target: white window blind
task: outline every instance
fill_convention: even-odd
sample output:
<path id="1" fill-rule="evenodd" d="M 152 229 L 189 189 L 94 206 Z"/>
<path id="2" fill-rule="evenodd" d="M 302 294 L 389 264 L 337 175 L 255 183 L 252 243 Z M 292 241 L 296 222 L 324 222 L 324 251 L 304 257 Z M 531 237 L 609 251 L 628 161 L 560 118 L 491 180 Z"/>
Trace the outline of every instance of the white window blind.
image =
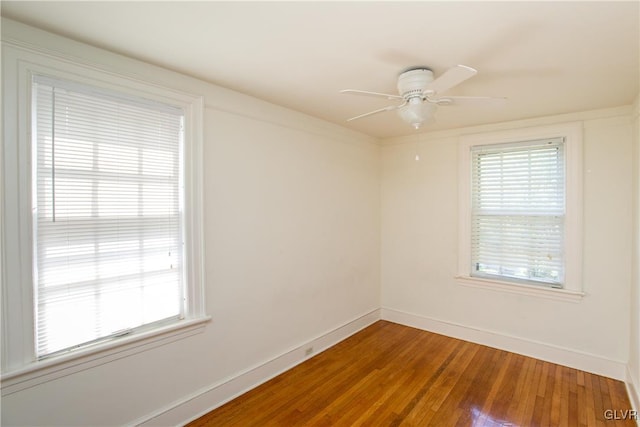
<path id="1" fill-rule="evenodd" d="M 32 120 L 34 166 L 33 170 L 34 240 L 35 339 L 36 357 L 42 357 L 75 347 L 118 336 L 183 317 L 184 270 L 183 265 L 182 173 L 183 111 L 175 107 L 42 76 L 35 76 L 32 85 L 33 107 Z"/>
<path id="2" fill-rule="evenodd" d="M 564 280 L 565 176 L 564 142 L 563 138 L 472 147 L 471 220 L 471 274 L 478 277 L 499 278 L 557 287 L 561 287 Z"/>

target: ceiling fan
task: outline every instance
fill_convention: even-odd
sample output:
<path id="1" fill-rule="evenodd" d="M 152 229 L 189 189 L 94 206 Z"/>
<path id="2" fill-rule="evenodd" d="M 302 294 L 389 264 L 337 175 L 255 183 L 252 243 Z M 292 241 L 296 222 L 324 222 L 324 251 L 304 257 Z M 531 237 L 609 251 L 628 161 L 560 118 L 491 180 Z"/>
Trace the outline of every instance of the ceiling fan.
<path id="1" fill-rule="evenodd" d="M 401 72 L 398 78 L 397 86 L 399 95 L 351 89 L 340 90 L 341 93 L 380 97 L 400 101 L 400 104 L 385 107 L 353 117 L 346 121 L 351 121 L 387 111 L 397 110 L 401 118 L 417 129 L 426 121 L 432 118 L 438 106 L 478 104 L 500 104 L 506 101 L 506 98 L 501 98 L 481 96 L 440 96 L 446 91 L 472 77 L 478 72 L 474 68 L 462 65 L 458 65 L 449 69 L 435 80 L 432 70 L 427 67 L 421 66 L 411 67 Z"/>

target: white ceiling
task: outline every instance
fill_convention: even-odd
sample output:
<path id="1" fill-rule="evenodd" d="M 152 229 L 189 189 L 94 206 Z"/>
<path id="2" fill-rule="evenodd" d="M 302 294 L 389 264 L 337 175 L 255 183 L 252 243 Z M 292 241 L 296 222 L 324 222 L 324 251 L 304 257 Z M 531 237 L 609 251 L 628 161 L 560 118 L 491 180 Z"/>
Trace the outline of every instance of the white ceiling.
<path id="1" fill-rule="evenodd" d="M 396 93 L 396 74 L 408 67 L 422 64 L 433 69 L 436 76 L 458 63 L 477 68 L 479 74 L 450 91 L 450 95 L 509 97 L 509 103 L 503 108 L 439 107 L 436 123 L 423 127 L 425 131 L 512 120 L 631 104 L 639 92 L 640 68 L 640 2 L 459 2 L 455 1 L 391 2 L 28 2 L 1 1 L 3 16 L 196 77 L 378 137 L 405 135 L 414 131 L 392 111 L 347 123 L 345 119 L 389 104 L 385 99 L 339 94 L 339 90 L 347 88 Z"/>

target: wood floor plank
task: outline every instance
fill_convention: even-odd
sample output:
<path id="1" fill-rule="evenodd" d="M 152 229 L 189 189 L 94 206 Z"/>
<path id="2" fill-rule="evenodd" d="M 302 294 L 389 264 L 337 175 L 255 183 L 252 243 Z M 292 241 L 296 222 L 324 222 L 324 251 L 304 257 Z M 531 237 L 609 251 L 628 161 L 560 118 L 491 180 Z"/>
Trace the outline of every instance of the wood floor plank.
<path id="1" fill-rule="evenodd" d="M 584 373 L 584 377 L 586 397 L 585 401 L 586 405 L 587 421 L 587 426 L 592 426 L 597 425 L 596 406 L 596 398 L 600 398 L 599 397 L 599 393 L 597 397 L 595 391 L 594 393 L 593 384 L 591 380 L 591 374 L 587 373 Z"/>
<path id="2" fill-rule="evenodd" d="M 422 398 L 413 400 L 411 404 L 412 408 L 407 414 L 401 425 L 405 425 L 409 426 L 414 425 L 418 426 L 427 425 L 433 417 L 437 414 L 440 407 L 447 398 L 456 380 L 456 375 L 446 368 L 451 364 L 457 364 L 462 360 L 468 359 L 471 355 L 469 348 L 463 341 L 455 340 L 445 341 L 441 348 L 441 364 L 434 366 L 434 373 L 429 379 L 429 383 L 422 388 Z M 442 340 L 445 337 L 439 336 Z"/>
<path id="3" fill-rule="evenodd" d="M 635 426 L 634 420 L 608 419 L 605 410 L 613 410 L 619 416 L 631 408 L 625 387 L 622 382 L 512 353 L 443 336 L 384 321 L 379 321 L 322 353 L 252 390 L 189 424 L 190 427 L 225 426 L 332 426 L 456 426 L 491 427 L 506 425 L 527 427 L 540 426 Z"/>
<path id="4" fill-rule="evenodd" d="M 577 421 L 578 426 L 581 427 L 587 426 L 587 416 L 586 393 L 584 383 L 584 372 L 580 371 L 577 371 L 577 400 L 576 398 L 577 414 L 578 414 Z"/>

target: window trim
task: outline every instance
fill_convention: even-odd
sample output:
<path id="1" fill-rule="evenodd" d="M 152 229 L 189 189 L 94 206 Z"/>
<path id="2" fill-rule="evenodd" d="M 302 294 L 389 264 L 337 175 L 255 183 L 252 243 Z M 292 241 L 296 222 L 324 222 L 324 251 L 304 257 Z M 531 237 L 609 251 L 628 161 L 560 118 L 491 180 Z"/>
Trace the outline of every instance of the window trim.
<path id="1" fill-rule="evenodd" d="M 578 301 L 585 295 L 582 289 L 582 180 L 582 122 L 571 122 L 560 124 L 464 135 L 459 138 L 458 184 L 459 204 L 458 245 L 458 272 L 455 276 L 459 284 L 513 293 L 552 298 L 561 300 Z M 486 278 L 473 277 L 470 272 L 471 244 L 471 148 L 475 146 L 508 143 L 530 140 L 536 140 L 556 137 L 565 137 L 566 175 L 565 247 L 565 282 L 563 288 L 554 288 Z"/>
<path id="2" fill-rule="evenodd" d="M 3 113 L 3 161 L 0 165 L 0 207 L 2 211 L 0 222 L 2 257 L 0 261 L 3 267 L 1 276 L 2 302 L 2 395 L 49 381 L 55 372 L 65 375 L 102 363 L 107 359 L 118 358 L 201 332 L 210 318 L 205 311 L 204 282 L 203 201 L 203 180 L 202 153 L 204 100 L 202 96 L 191 94 L 91 65 L 69 58 L 28 48 L 5 41 L 3 45 L 2 79 Z M 185 210 L 184 215 L 186 292 L 188 296 L 185 319 L 147 332 L 112 340 L 72 352 L 38 361 L 35 357 L 32 333 L 34 326 L 32 286 L 20 285 L 32 282 L 32 254 L 31 175 L 30 107 L 32 78 L 34 74 L 51 76 L 172 105 L 182 108 L 185 116 L 184 175 Z"/>
<path id="3" fill-rule="evenodd" d="M 2 397 L 21 391 L 40 384 L 116 360 L 180 340 L 202 332 L 207 322 L 212 319 L 208 316 L 186 320 L 139 334 L 106 343 L 93 346 L 87 346 L 70 353 L 46 358 L 17 370 L 2 374 Z"/>

